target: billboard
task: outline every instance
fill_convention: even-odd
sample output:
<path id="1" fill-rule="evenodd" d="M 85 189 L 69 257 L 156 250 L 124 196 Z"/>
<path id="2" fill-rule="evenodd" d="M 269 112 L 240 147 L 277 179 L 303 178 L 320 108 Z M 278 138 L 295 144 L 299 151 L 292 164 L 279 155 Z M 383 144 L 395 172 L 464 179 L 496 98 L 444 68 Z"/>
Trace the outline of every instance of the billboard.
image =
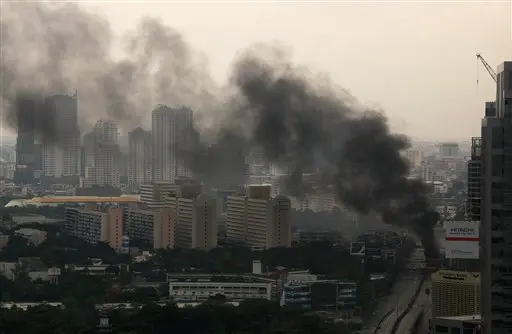
<path id="1" fill-rule="evenodd" d="M 479 222 L 447 222 L 445 225 L 445 237 L 446 241 L 468 241 L 479 242 Z"/>
<path id="2" fill-rule="evenodd" d="M 447 222 L 445 226 L 445 243 L 444 245 L 445 257 L 449 259 L 479 259 L 479 222 Z"/>

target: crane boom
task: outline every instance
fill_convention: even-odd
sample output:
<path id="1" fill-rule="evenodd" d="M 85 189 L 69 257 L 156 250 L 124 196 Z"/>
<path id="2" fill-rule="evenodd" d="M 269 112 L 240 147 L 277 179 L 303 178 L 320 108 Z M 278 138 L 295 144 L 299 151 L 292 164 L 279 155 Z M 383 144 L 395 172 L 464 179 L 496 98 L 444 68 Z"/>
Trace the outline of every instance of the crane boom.
<path id="1" fill-rule="evenodd" d="M 497 75 L 493 69 L 492 68 L 481 55 L 480 53 L 477 53 L 476 56 L 482 63 L 489 74 L 496 83 L 497 83 Z"/>

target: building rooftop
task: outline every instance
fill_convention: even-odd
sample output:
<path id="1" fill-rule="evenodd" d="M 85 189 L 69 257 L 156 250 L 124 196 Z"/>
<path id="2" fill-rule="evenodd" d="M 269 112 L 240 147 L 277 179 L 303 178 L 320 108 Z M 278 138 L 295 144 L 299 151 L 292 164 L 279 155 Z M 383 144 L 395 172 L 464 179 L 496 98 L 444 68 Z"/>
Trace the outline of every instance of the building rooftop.
<path id="1" fill-rule="evenodd" d="M 135 197 L 122 196 L 118 197 L 108 197 L 86 196 L 57 196 L 53 197 L 36 197 L 31 199 L 32 202 L 37 203 L 43 204 L 60 203 L 138 203 L 139 199 Z"/>
<path id="2" fill-rule="evenodd" d="M 139 203 L 141 199 L 137 196 L 131 196 L 109 197 L 87 196 L 49 196 L 47 197 L 35 197 L 31 199 L 12 200 L 4 207 L 14 207 L 37 206 L 49 206 L 61 204 L 74 203 L 127 203 L 125 204 L 134 203 Z"/>
<path id="3" fill-rule="evenodd" d="M 224 274 L 202 273 L 167 273 L 167 282 L 214 282 L 225 283 L 229 282 L 238 283 L 253 283 L 270 282 L 274 282 L 275 280 L 265 275 L 253 274 Z"/>
<path id="4" fill-rule="evenodd" d="M 436 317 L 437 319 L 450 320 L 454 321 L 471 322 L 479 323 L 481 320 L 481 315 L 479 314 L 476 314 L 472 315 L 455 316 L 445 317 Z"/>

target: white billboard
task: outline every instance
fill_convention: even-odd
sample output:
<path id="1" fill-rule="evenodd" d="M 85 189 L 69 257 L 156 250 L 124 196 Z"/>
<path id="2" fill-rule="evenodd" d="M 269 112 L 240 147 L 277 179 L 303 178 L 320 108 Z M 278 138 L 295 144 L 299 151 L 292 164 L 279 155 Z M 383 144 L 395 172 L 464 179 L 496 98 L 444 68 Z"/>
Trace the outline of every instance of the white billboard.
<path id="1" fill-rule="evenodd" d="M 479 222 L 447 222 L 445 226 L 445 240 L 444 247 L 445 257 L 449 259 L 479 259 Z"/>
<path id="2" fill-rule="evenodd" d="M 473 242 L 455 241 L 453 242 L 449 242 L 445 247 L 445 258 L 452 259 L 479 259 L 479 242 Z"/>
<path id="3" fill-rule="evenodd" d="M 445 222 L 445 237 L 446 241 L 468 241 L 479 242 L 479 222 L 462 222 L 459 221 L 455 222 Z"/>

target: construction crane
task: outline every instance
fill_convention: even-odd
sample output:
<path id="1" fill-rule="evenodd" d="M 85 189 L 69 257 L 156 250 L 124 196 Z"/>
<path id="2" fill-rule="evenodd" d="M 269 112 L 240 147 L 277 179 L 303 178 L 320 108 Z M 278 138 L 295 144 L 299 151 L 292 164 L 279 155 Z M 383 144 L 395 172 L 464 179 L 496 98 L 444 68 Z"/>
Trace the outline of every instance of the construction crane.
<path id="1" fill-rule="evenodd" d="M 478 53 L 476 54 L 477 60 L 479 59 L 482 63 L 489 74 L 495 82 L 496 84 L 497 82 L 497 74 L 481 55 L 482 54 Z M 477 86 L 478 84 L 478 77 L 477 79 Z"/>

